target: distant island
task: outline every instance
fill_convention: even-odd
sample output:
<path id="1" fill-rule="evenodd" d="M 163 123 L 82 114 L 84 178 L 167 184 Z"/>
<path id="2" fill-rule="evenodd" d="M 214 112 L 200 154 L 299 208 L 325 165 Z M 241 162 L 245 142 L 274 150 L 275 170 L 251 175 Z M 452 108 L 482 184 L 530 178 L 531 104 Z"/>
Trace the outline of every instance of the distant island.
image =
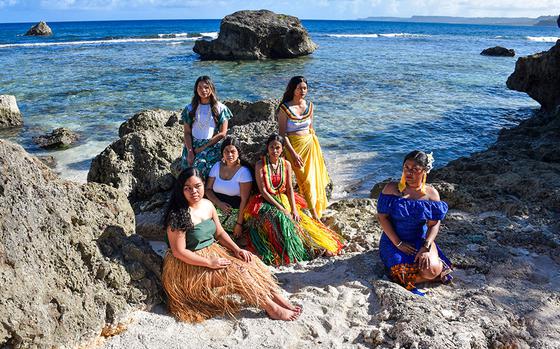
<path id="1" fill-rule="evenodd" d="M 399 22 L 437 23 L 462 24 L 498 25 L 529 26 L 556 26 L 558 16 L 541 16 L 536 18 L 520 17 L 511 18 L 503 17 L 462 17 L 440 16 L 414 16 L 410 17 L 370 17 L 357 19 L 363 21 Z"/>

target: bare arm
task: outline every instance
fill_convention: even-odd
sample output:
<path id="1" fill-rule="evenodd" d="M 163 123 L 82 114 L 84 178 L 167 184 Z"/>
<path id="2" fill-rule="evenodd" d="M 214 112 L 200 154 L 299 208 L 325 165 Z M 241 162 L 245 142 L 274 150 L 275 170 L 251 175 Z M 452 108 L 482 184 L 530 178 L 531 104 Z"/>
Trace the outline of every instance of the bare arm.
<path id="1" fill-rule="evenodd" d="M 194 155 L 195 155 L 192 143 L 192 130 L 190 125 L 186 123 L 183 125 L 184 131 L 184 145 L 187 150 L 188 154 L 187 155 L 187 161 L 191 166 L 194 159 Z"/>
<path id="2" fill-rule="evenodd" d="M 242 230 L 242 226 L 244 219 L 244 210 L 248 202 L 252 186 L 252 182 L 245 183 L 239 183 L 240 189 L 240 194 L 241 200 L 239 208 L 239 212 L 234 230 L 234 236 L 237 237 L 241 236 Z"/>
<path id="3" fill-rule="evenodd" d="M 287 150 L 295 161 L 298 168 L 303 166 L 303 160 L 299 154 L 295 150 L 288 139 L 286 130 L 287 126 L 287 116 L 285 112 L 280 108 L 277 113 L 277 117 L 279 126 L 279 133 L 285 140 L 285 146 Z"/>
<path id="4" fill-rule="evenodd" d="M 396 232 L 388 214 L 378 213 L 377 215 L 379 223 L 382 227 L 385 234 L 391 241 L 396 248 L 405 253 L 411 255 L 415 254 L 417 252 L 415 247 L 401 240 Z M 390 195 L 400 195 L 396 183 L 388 183 L 383 190 L 383 194 Z"/>
<path id="5" fill-rule="evenodd" d="M 213 191 L 213 186 L 215 181 L 215 177 L 208 177 L 206 184 L 205 194 L 208 199 L 217 207 L 219 208 L 226 213 L 229 213 L 231 206 L 226 203 L 222 202 L 215 194 Z"/>
<path id="6" fill-rule="evenodd" d="M 426 241 L 431 245 L 435 240 L 438 234 L 441 225 L 441 221 L 437 220 L 428 220 L 427 223 L 428 230 L 427 231 Z M 429 200 L 434 201 L 440 201 L 440 197 L 438 191 L 434 188 L 428 185 L 427 189 L 427 193 Z"/>
<path id="7" fill-rule="evenodd" d="M 287 181 L 286 186 L 287 195 L 289 199 L 293 218 L 297 221 L 301 220 L 300 219 L 297 209 L 294 192 L 292 184 L 292 173 L 290 163 L 286 162 L 285 162 L 287 169 L 287 173 L 288 173 L 286 181 Z"/>

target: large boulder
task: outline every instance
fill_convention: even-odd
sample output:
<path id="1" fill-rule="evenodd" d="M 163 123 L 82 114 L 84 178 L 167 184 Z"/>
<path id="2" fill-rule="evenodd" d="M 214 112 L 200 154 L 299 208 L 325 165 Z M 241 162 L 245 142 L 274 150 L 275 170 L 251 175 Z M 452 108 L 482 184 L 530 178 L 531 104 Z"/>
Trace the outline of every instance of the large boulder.
<path id="1" fill-rule="evenodd" d="M 119 189 L 127 195 L 136 214 L 136 232 L 149 239 L 162 239 L 164 232 L 161 224 L 162 210 L 169 197 L 169 193 L 180 167 L 183 138 L 183 129 L 179 122 L 179 111 L 167 111 L 158 109 L 139 112 L 122 124 L 119 130 L 120 138 L 107 147 L 103 152 L 93 159 L 88 176 L 88 181 L 107 184 Z M 230 121 L 229 133 L 238 137 L 241 143 L 241 155 L 251 163 L 256 162 L 264 150 L 264 143 L 269 135 L 277 130 L 275 115 L 277 101 L 265 100 L 252 103 L 240 101 L 225 101 L 224 104 L 230 108 L 234 116 Z"/>
<path id="2" fill-rule="evenodd" d="M 116 324 L 125 318 L 132 306 L 146 307 L 161 302 L 162 296 L 160 279 L 161 259 L 140 236 L 134 234 L 134 214 L 126 196 L 116 189 L 97 183 L 79 184 L 61 179 L 36 158 L 29 155 L 18 145 L 0 139 L 0 287 L 0 314 L 3 314 L 0 329 L 0 348 L 32 348 L 76 347 L 96 338 L 112 324 Z"/>
<path id="3" fill-rule="evenodd" d="M 193 50 L 203 59 L 234 60 L 254 60 L 272 58 L 291 58 L 311 54 L 318 47 L 311 40 L 306 30 L 297 17 L 279 14 L 266 10 L 257 11 L 239 11 L 225 17 L 222 21 L 218 38 L 212 41 L 200 40 L 196 41 Z"/>
<path id="4" fill-rule="evenodd" d="M 483 50 L 480 54 L 482 55 L 491 56 L 495 56 L 514 57 L 516 52 L 512 49 L 508 49 L 500 46 L 496 46 L 494 47 L 488 48 Z"/>
<path id="5" fill-rule="evenodd" d="M 509 77 L 507 81 L 507 87 L 510 89 L 525 92 L 532 98 L 539 102 L 545 111 L 552 112 L 560 105 L 560 40 L 558 40 L 554 46 L 548 51 L 539 53 L 525 57 L 521 57 L 517 60 L 515 70 Z"/>
<path id="6" fill-rule="evenodd" d="M 47 149 L 65 149 L 69 147 L 75 143 L 79 139 L 79 135 L 71 130 L 67 128 L 56 128 L 51 133 L 39 136 L 33 137 L 33 140 L 39 147 Z"/>
<path id="7" fill-rule="evenodd" d="M 18 107 L 17 102 L 15 96 L 11 95 L 0 95 L 0 129 L 21 126 L 23 125 L 23 121 L 21 113 Z"/>
<path id="8" fill-rule="evenodd" d="M 50 27 L 43 21 L 42 21 L 37 24 L 31 27 L 25 34 L 25 36 L 49 36 L 53 34 L 53 33 Z"/>

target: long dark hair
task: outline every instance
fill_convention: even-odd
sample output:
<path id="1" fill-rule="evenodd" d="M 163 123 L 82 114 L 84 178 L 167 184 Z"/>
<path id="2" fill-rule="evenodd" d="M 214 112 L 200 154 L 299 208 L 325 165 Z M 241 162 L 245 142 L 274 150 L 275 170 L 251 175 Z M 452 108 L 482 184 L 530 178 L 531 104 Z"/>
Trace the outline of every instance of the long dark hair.
<path id="1" fill-rule="evenodd" d="M 222 143 L 220 152 L 223 157 L 223 155 L 224 151 L 227 146 L 232 145 L 236 148 L 238 152 L 240 165 L 246 167 L 250 172 L 252 180 L 252 192 L 255 188 L 255 174 L 254 167 L 247 161 L 241 156 L 241 144 L 239 140 L 235 137 L 230 135 L 225 138 Z"/>
<path id="2" fill-rule="evenodd" d="M 424 151 L 414 150 L 406 155 L 403 161 L 403 165 L 408 160 L 412 160 L 425 169 L 426 169 L 429 163 L 429 160 L 427 155 Z"/>
<path id="3" fill-rule="evenodd" d="M 204 75 L 199 77 L 198 77 L 194 85 L 194 90 L 193 97 L 191 101 L 191 109 L 189 112 L 190 119 L 194 122 L 196 115 L 196 111 L 200 103 L 200 97 L 198 94 L 197 89 L 199 82 L 205 82 L 210 87 L 211 93 L 210 97 L 211 111 L 215 122 L 218 126 L 218 116 L 220 112 L 218 105 L 218 98 L 215 86 L 212 80 L 209 76 Z"/>
<path id="4" fill-rule="evenodd" d="M 272 133 L 268 138 L 265 144 L 265 148 L 263 154 L 264 155 L 266 156 L 268 153 L 268 147 L 273 141 L 277 141 L 282 144 L 283 148 L 285 144 L 285 138 L 279 134 L 277 133 Z"/>
<path id="5" fill-rule="evenodd" d="M 294 92 L 298 85 L 299 84 L 303 82 L 307 85 L 308 85 L 307 81 L 304 76 L 295 76 L 290 79 L 290 80 L 283 95 L 281 102 L 281 104 L 291 101 L 294 97 Z"/>
<path id="6" fill-rule="evenodd" d="M 189 210 L 189 204 L 184 195 L 184 186 L 186 181 L 190 178 L 194 176 L 202 179 L 201 175 L 197 169 L 193 167 L 189 167 L 181 172 L 174 184 L 169 202 L 165 213 L 163 222 L 165 227 L 169 227 L 173 230 L 187 233 L 192 231 L 194 227 Z"/>

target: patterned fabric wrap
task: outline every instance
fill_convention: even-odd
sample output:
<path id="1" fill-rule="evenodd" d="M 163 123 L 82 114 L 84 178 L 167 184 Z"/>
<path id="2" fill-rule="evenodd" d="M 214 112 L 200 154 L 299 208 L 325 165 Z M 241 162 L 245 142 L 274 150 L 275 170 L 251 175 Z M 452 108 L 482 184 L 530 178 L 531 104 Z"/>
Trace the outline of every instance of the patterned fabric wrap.
<path id="1" fill-rule="evenodd" d="M 222 157 L 220 151 L 221 145 L 221 141 L 207 148 L 199 154 L 195 154 L 195 158 L 193 163 L 193 167 L 197 168 L 203 177 L 203 179 L 206 179 L 213 165 Z M 229 108 L 220 102 L 218 102 L 218 108 L 220 112 L 217 118 L 216 130 L 218 130 L 222 124 L 224 122 L 234 117 Z M 190 104 L 183 109 L 181 115 L 180 124 L 189 124 L 192 128 L 193 121 L 189 114 L 189 112 L 192 108 Z M 187 148 L 183 145 L 181 166 L 183 170 L 189 167 L 187 160 L 188 153 Z M 193 150 L 208 143 L 210 139 L 200 140 L 192 137 L 192 142 Z"/>
<path id="2" fill-rule="evenodd" d="M 217 142 L 217 143 L 211 146 L 206 148 L 200 153 L 196 154 L 193 163 L 193 167 L 197 168 L 203 177 L 203 179 L 206 179 L 213 165 L 221 159 L 221 155 L 220 150 L 221 146 L 221 142 Z M 183 148 L 181 166 L 183 170 L 189 167 L 187 160 L 188 153 L 187 149 L 184 145 Z M 199 140 L 193 138 L 192 142 L 193 144 L 193 149 L 200 147 L 208 143 L 211 140 Z"/>
<path id="3" fill-rule="evenodd" d="M 320 145 L 318 139 L 311 128 L 307 135 L 289 135 L 288 138 L 295 151 L 302 157 L 304 165 L 300 168 L 296 167 L 295 161 L 292 157 L 290 152 L 286 151 L 286 158 L 291 164 L 296 177 L 300 193 L 305 197 L 308 207 L 314 207 L 319 217 L 321 217 L 328 204 L 326 193 L 326 188 L 330 181 L 330 179 L 324 161 Z"/>
<path id="4" fill-rule="evenodd" d="M 212 269 L 188 264 L 174 257 L 170 250 L 165 254 L 162 276 L 162 283 L 168 298 L 169 311 L 182 321 L 193 323 L 198 323 L 216 316 L 228 315 L 233 317 L 243 306 L 264 307 L 266 298 L 280 291 L 276 280 L 265 265 L 257 257 L 248 263 L 232 256 L 219 244 L 215 243 L 208 247 L 194 252 L 198 255 L 205 257 L 219 257 L 226 258 L 233 263 L 225 269 Z M 240 297 L 231 297 L 235 295 Z"/>
<path id="5" fill-rule="evenodd" d="M 415 264 L 398 264 L 391 267 L 390 272 L 390 276 L 393 281 L 398 283 L 405 287 L 407 290 L 411 290 L 415 288 L 414 284 L 419 271 Z"/>
<path id="6" fill-rule="evenodd" d="M 344 246 L 343 238 L 320 222 L 311 218 L 303 212 L 302 208 L 306 208 L 306 201 L 299 195 L 295 194 L 297 210 L 301 218 L 299 224 L 275 206 L 269 203 L 259 194 L 251 198 L 245 210 L 244 216 L 245 220 L 245 228 L 250 237 L 249 248 L 261 256 L 264 263 L 278 265 L 287 264 L 311 259 L 325 250 L 337 255 Z M 289 210 L 290 206 L 288 197 L 282 193 L 273 197 L 284 207 Z"/>
<path id="7" fill-rule="evenodd" d="M 233 234 L 237 221 L 239 212 L 239 209 L 236 209 L 232 208 L 229 214 L 227 214 L 220 209 L 216 208 L 220 222 L 225 231 L 229 234 Z"/>

